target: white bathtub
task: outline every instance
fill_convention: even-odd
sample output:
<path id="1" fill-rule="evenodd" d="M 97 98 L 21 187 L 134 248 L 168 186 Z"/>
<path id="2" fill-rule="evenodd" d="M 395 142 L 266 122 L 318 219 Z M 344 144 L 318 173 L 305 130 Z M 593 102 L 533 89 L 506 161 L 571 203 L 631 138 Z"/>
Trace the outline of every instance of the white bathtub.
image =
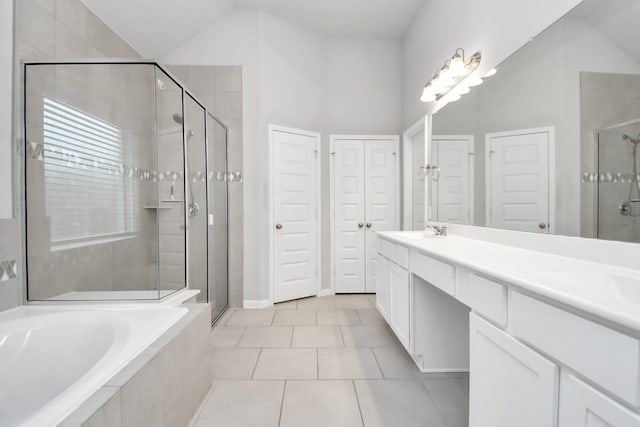
<path id="1" fill-rule="evenodd" d="M 187 312 L 186 308 L 136 304 L 111 306 L 23 306 L 0 314 L 0 426 L 53 426 L 61 421 Z"/>

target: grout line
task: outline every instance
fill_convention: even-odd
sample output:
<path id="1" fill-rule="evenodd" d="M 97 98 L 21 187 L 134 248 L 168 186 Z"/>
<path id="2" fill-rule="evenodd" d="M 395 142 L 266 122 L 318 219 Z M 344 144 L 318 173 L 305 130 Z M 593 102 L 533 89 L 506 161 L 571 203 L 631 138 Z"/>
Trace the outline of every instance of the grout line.
<path id="1" fill-rule="evenodd" d="M 320 348 L 316 347 L 316 379 L 319 380 L 320 380 L 319 375 L 319 349 Z"/>
<path id="2" fill-rule="evenodd" d="M 362 410 L 359 399 L 359 394 L 358 396 L 357 388 L 355 384 L 355 380 L 351 380 L 355 395 L 358 408 L 360 414 L 361 420 L 363 426 L 365 425 Z"/>
<path id="3" fill-rule="evenodd" d="M 380 363 L 373 347 L 372 346 L 371 350 L 373 354 L 375 360 L 379 369 L 383 379 L 390 379 L 386 377 L 382 368 L 381 367 Z M 423 386 L 424 388 L 424 385 Z"/>
<path id="4" fill-rule="evenodd" d="M 247 326 L 243 326 L 243 329 L 234 348 L 240 348 L 239 345 L 241 341 L 244 336 L 247 329 Z"/>
<path id="5" fill-rule="evenodd" d="M 260 348 L 255 364 L 253 368 L 252 373 L 249 379 L 249 380 L 253 380 L 255 375 L 256 369 L 257 371 L 257 366 L 261 357 L 263 349 L 264 348 Z"/>
<path id="6" fill-rule="evenodd" d="M 340 333 L 340 334 L 342 341 L 342 345 L 345 349 L 346 347 L 346 343 L 344 339 L 343 326 L 338 326 Z"/>
<path id="7" fill-rule="evenodd" d="M 445 425 L 445 426 L 449 426 L 449 424 L 441 410 L 436 403 L 431 394 L 429 390 L 424 383 L 422 377 L 419 381 L 423 388 L 427 393 L 428 396 L 431 401 L 437 412 L 440 416 Z"/>
<path id="8" fill-rule="evenodd" d="M 206 395 L 189 422 L 188 427 L 193 427 L 197 425 L 200 418 L 202 414 L 204 408 L 209 401 L 212 397 L 213 392 L 217 385 L 219 381 L 213 380 L 212 385 Z"/>
<path id="9" fill-rule="evenodd" d="M 286 380 L 285 379 L 283 387 L 281 403 L 279 416 L 278 425 L 279 426 L 281 425 L 282 419 L 283 410 L 285 394 L 288 381 Z"/>

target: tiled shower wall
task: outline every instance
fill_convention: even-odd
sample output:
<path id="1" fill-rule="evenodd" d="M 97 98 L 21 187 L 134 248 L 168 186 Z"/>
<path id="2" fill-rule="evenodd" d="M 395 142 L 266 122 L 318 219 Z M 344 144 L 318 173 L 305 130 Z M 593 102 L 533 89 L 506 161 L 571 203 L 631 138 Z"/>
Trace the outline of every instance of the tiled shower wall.
<path id="1" fill-rule="evenodd" d="M 192 91 L 205 106 L 211 112 L 228 127 L 228 168 L 229 172 L 242 171 L 242 68 L 238 66 L 191 66 L 167 65 L 168 69 L 187 87 Z M 236 307 L 242 307 L 243 303 L 243 193 L 242 182 L 234 181 L 229 183 L 228 215 L 229 239 L 228 245 L 229 269 L 229 297 L 230 305 Z"/>
<path id="2" fill-rule="evenodd" d="M 581 174 L 583 178 L 581 185 L 581 237 L 596 237 L 597 226 L 596 203 L 597 183 L 590 179 L 583 179 L 597 173 L 597 136 L 596 131 L 605 128 L 634 120 L 640 119 L 640 76 L 635 75 L 586 72 L 580 72 L 581 95 L 580 104 L 581 118 Z M 621 202 L 627 198 L 628 186 L 619 184 L 615 188 L 620 192 L 619 197 Z M 624 158 L 625 163 L 621 163 L 618 171 L 605 171 L 631 173 L 631 163 Z M 610 218 L 602 218 L 606 221 L 620 221 L 620 215 L 616 212 L 612 212 Z"/>

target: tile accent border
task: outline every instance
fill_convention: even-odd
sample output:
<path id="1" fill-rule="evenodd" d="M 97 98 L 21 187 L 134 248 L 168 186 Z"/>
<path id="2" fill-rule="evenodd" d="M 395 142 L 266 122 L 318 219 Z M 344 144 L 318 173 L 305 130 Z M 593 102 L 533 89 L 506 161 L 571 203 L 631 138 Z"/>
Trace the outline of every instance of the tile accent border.
<path id="1" fill-rule="evenodd" d="M 13 279 L 17 278 L 17 260 L 10 260 L 8 261 L 0 261 L 0 282 L 4 282 Z"/>
<path id="2" fill-rule="evenodd" d="M 582 183 L 593 183 L 597 182 L 604 183 L 625 183 L 640 182 L 640 174 L 635 175 L 626 173 L 616 172 L 605 172 L 600 174 L 592 172 L 587 172 L 582 174 Z"/>

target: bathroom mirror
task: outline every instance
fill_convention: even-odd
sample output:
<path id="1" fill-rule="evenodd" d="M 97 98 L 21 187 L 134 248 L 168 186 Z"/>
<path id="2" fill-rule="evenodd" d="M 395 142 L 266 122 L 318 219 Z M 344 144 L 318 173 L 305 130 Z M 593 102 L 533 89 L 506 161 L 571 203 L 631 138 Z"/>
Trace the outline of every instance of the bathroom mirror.
<path id="1" fill-rule="evenodd" d="M 632 0 L 586 0 L 496 67 L 498 72 L 455 102 L 451 103 L 432 116 L 432 135 L 429 145 L 430 163 L 436 166 L 426 178 L 428 187 L 427 216 L 429 220 L 517 230 L 635 242 L 640 242 L 640 196 L 637 147 L 640 136 L 640 36 L 640 2 Z"/>

